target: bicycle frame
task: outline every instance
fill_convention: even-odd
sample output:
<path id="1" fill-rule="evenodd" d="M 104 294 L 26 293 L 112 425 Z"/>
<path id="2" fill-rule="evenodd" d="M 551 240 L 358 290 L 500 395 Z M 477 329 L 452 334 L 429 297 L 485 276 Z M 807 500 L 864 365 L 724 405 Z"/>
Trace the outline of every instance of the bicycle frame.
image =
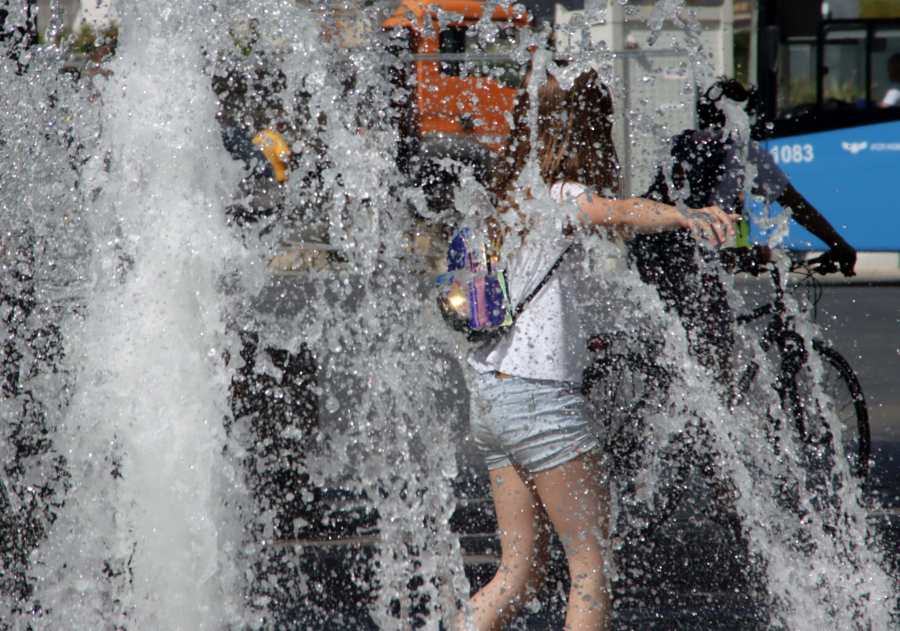
<path id="1" fill-rule="evenodd" d="M 775 296 L 771 303 L 757 307 L 751 313 L 737 316 L 736 323 L 743 324 L 771 315 L 772 319 L 762 333 L 760 344 L 764 351 L 768 351 L 774 344 L 781 361 L 773 388 L 778 392 L 784 411 L 793 417 L 800 438 L 808 443 L 814 440 L 815 429 L 807 427 L 807 412 L 800 391 L 800 373 L 810 360 L 805 339 L 794 330 L 793 317 L 787 314 L 780 272 L 777 266 L 766 266 L 772 275 Z M 812 339 L 812 348 L 824 363 L 839 373 L 852 402 L 858 441 L 854 455 L 853 472 L 860 479 L 865 480 L 868 473 L 871 444 L 868 421 L 868 412 L 862 388 L 854 371 L 847 361 L 837 352 L 820 339 Z M 732 401 L 735 405 L 742 399 L 759 370 L 759 365 L 752 361 L 736 384 Z M 791 271 L 805 270 L 809 280 L 813 273 L 832 273 L 838 271 L 832 262 L 812 269 L 809 262 L 803 261 L 791 265 Z M 828 436 L 835 432 L 839 435 L 845 430 L 841 427 L 828 426 Z M 758 266 L 750 271 L 756 275 L 762 269 Z M 814 305 L 821 294 L 817 290 Z"/>
<path id="2" fill-rule="evenodd" d="M 746 324 L 771 314 L 772 318 L 764 331 L 760 341 L 761 348 L 766 352 L 774 345 L 781 360 L 774 387 L 782 402 L 783 408 L 793 416 L 800 436 L 806 440 L 807 434 L 802 409 L 802 403 L 796 385 L 796 377 L 809 359 L 804 339 L 794 331 L 792 324 L 793 316 L 786 316 L 786 306 L 784 300 L 784 290 L 781 284 L 780 272 L 776 265 L 770 269 L 775 290 L 775 297 L 771 303 L 758 307 L 749 314 L 736 316 L 737 324 Z M 759 365 L 752 361 L 737 383 L 734 402 L 738 403 L 759 371 Z"/>
<path id="3" fill-rule="evenodd" d="M 668 399 L 669 389 L 676 377 L 667 366 L 658 362 L 664 344 L 663 340 L 641 338 L 618 333 L 593 336 L 588 346 L 595 358 L 584 374 L 583 393 L 590 399 L 595 395 L 600 401 L 598 418 L 610 431 L 613 470 L 641 466 L 643 444 L 641 437 L 643 419 L 648 412 L 660 410 L 659 403 Z M 842 440 L 842 425 L 826 422 L 819 433 L 814 410 L 821 408 L 807 406 L 803 390 L 805 382 L 802 373 L 811 358 L 805 339 L 794 328 L 794 316 L 788 314 L 780 270 L 774 266 L 756 264 L 750 272 L 756 275 L 764 269 L 773 274 L 774 298 L 770 303 L 759 306 L 749 313 L 734 316 L 737 324 L 746 324 L 767 316 L 772 316 L 761 334 L 760 345 L 764 352 L 776 351 L 779 363 L 774 386 L 785 414 L 792 416 L 802 443 L 824 448 L 809 451 L 811 470 L 822 472 L 821 463 L 832 463 L 827 445 L 832 440 Z M 855 407 L 853 422 L 858 433 L 858 446 L 844 450 L 844 456 L 851 459 L 851 474 L 864 483 L 868 473 L 870 446 L 868 415 L 861 387 L 849 363 L 821 340 L 812 339 L 812 350 L 823 360 L 823 366 L 837 369 Z M 676 511 L 687 488 L 685 482 L 692 471 L 699 471 L 705 478 L 714 475 L 715 468 L 702 452 L 692 448 L 678 449 L 675 465 L 675 481 L 654 504 L 640 535 L 649 536 Z M 762 366 L 752 360 L 733 385 L 731 404 L 735 407 L 746 395 Z M 737 537 L 741 537 L 741 528 L 732 511 L 715 508 L 708 517 L 733 529 Z M 719 483 L 716 493 L 725 498 L 728 494 L 728 485 Z M 808 263 L 792 264 L 791 271 L 804 268 L 811 273 Z M 776 430 L 781 420 L 769 417 Z M 632 396 L 619 399 L 620 389 Z"/>

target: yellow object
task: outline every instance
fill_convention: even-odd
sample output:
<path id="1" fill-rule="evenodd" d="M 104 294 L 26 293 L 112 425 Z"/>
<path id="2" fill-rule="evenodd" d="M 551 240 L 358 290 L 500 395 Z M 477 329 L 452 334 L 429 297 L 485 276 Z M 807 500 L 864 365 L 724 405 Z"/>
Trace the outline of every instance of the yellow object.
<path id="1" fill-rule="evenodd" d="M 897 0 L 859 0 L 859 17 L 864 19 L 867 18 L 895 18 L 900 17 L 900 2 Z"/>
<path id="2" fill-rule="evenodd" d="M 261 131 L 253 138 L 252 142 L 265 156 L 273 168 L 275 175 L 277 181 L 281 183 L 286 182 L 289 176 L 288 171 L 288 165 L 291 155 L 290 150 L 285 142 L 276 132 L 271 129 L 266 129 Z"/>

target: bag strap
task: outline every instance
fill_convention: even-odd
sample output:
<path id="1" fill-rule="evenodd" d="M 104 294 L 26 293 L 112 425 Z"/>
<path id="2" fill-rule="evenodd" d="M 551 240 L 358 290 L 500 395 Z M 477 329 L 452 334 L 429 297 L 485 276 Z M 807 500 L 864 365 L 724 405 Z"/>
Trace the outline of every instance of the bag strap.
<path id="1" fill-rule="evenodd" d="M 529 293 L 527 297 L 518 304 L 512 311 L 512 317 L 514 321 L 517 317 L 527 305 L 539 292 L 546 284 L 550 279 L 553 273 L 559 266 L 562 262 L 565 255 L 572 246 L 571 241 L 560 255 L 554 264 L 547 272 L 539 284 Z"/>

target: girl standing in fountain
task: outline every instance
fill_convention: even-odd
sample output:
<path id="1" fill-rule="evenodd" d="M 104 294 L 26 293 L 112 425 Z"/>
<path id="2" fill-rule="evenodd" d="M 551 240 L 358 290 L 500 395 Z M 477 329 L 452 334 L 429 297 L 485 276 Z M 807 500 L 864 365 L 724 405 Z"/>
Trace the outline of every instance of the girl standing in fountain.
<path id="1" fill-rule="evenodd" d="M 618 165 L 611 134 L 612 105 L 608 91 L 593 70 L 579 76 L 570 90 L 563 89 L 552 73 L 560 70 L 552 64 L 545 81 L 537 90 L 537 159 L 541 176 L 555 204 L 576 203 L 579 226 L 568 225 L 549 238 L 538 238 L 539 217 L 525 217 L 515 201 L 516 183 L 531 154 L 529 79 L 517 100 L 513 114 L 513 126 L 504 160 L 491 186 L 498 212 L 518 211 L 526 227 L 521 246 L 506 267 L 512 304 L 519 305 L 538 288 L 523 307 L 513 326 L 499 341 L 477 349 L 468 360 L 479 373 L 473 384 L 470 417 L 474 439 L 486 457 L 500 532 L 502 562 L 494 578 L 471 598 L 474 627 L 480 631 L 500 631 L 544 584 L 548 564 L 552 524 L 565 549 L 571 580 L 566 625 L 568 631 L 601 631 L 609 627 L 611 592 L 607 573 L 608 493 L 599 441 L 589 429 L 590 420 L 579 388 L 586 359 L 586 338 L 579 326 L 577 285 L 583 251 L 577 240 L 578 229 L 606 228 L 627 235 L 682 228 L 718 243 L 734 232 L 735 215 L 727 215 L 714 206 L 687 217 L 676 208 L 644 199 L 618 200 Z"/>

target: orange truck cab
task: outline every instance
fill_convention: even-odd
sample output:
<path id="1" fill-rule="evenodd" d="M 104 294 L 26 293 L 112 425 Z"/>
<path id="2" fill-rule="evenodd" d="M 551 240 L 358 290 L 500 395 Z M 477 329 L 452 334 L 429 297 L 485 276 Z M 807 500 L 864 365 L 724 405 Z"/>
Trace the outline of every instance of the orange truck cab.
<path id="1" fill-rule="evenodd" d="M 410 141 L 416 144 L 421 164 L 447 157 L 475 166 L 483 174 L 489 171 L 492 153 L 501 148 L 509 131 L 507 119 L 527 66 L 513 60 L 511 56 L 517 51 L 522 29 L 530 29 L 531 17 L 523 8 L 494 8 L 491 21 L 498 28 L 493 42 L 484 43 L 475 29 L 483 15 L 483 2 L 476 0 L 403 0 L 396 12 L 383 23 L 383 28 L 394 38 L 396 51 L 403 63 L 402 77 L 396 78 L 409 88 L 406 120 L 400 127 Z"/>

